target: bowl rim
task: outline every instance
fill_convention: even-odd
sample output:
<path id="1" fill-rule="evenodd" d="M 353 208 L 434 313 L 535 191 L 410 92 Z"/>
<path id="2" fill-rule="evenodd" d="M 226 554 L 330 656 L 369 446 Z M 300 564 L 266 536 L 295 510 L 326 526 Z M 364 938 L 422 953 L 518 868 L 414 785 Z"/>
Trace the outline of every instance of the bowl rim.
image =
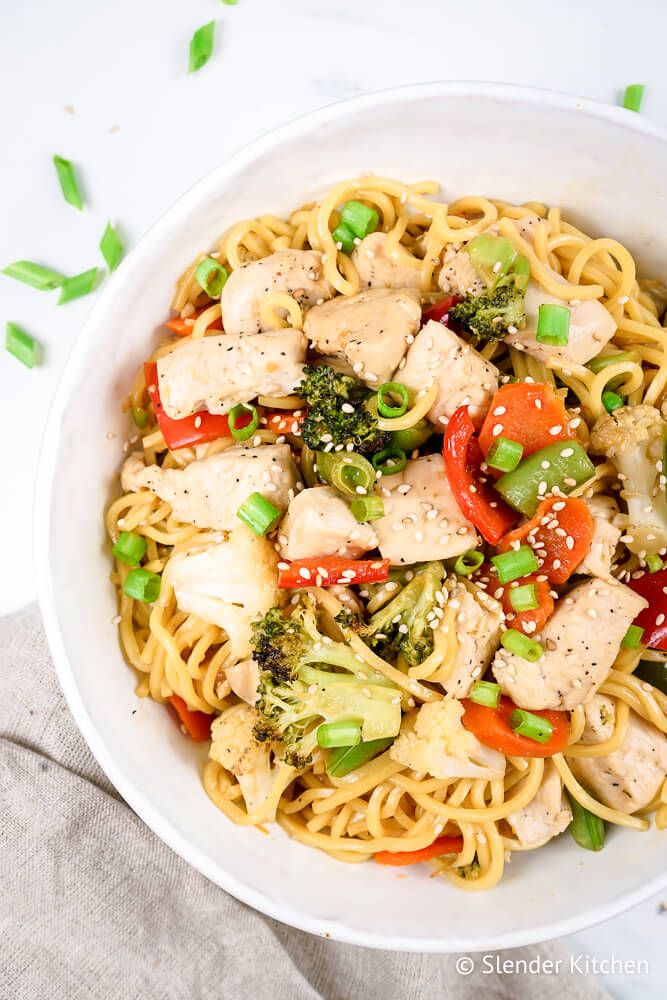
<path id="1" fill-rule="evenodd" d="M 483 951 L 524 946 L 578 932 L 627 910 L 667 887 L 667 871 L 613 900 L 586 909 L 569 918 L 553 921 L 543 920 L 529 928 L 510 929 L 483 940 L 400 936 L 354 930 L 341 923 L 305 915 L 288 904 L 251 888 L 195 847 L 148 801 L 131 776 L 119 766 L 94 725 L 78 689 L 67 656 L 64 636 L 55 610 L 49 552 L 51 497 L 57 462 L 59 428 L 74 385 L 87 356 L 91 342 L 110 302 L 121 294 L 132 267 L 150 258 L 152 245 L 168 234 L 174 223 L 188 216 L 193 206 L 224 182 L 226 175 L 252 163 L 277 142 L 287 141 L 350 115 L 384 105 L 438 97 L 452 98 L 481 97 L 494 100 L 544 106 L 545 110 L 580 113 L 667 143 L 667 129 L 621 107 L 541 88 L 482 81 L 437 81 L 392 87 L 333 102 L 274 127 L 237 150 L 192 185 L 151 225 L 114 273 L 87 318 L 62 372 L 50 407 L 40 449 L 34 499 L 33 541 L 38 600 L 57 677 L 72 715 L 94 757 L 125 801 L 164 843 L 201 874 L 245 904 L 266 915 L 298 929 L 350 944 L 388 950 L 441 953 Z"/>

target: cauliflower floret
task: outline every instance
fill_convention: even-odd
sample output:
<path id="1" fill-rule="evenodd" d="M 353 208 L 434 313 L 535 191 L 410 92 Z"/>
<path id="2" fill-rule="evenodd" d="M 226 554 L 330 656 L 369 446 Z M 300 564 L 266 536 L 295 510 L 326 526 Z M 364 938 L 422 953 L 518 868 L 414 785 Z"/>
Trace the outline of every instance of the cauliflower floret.
<path id="1" fill-rule="evenodd" d="M 416 772 L 425 772 L 437 778 L 481 778 L 489 780 L 504 777 L 506 763 L 504 755 L 481 744 L 475 735 L 464 728 L 462 723 L 463 705 L 454 699 L 425 703 L 418 711 L 405 717 L 401 733 L 390 749 L 391 758 Z"/>
<path id="2" fill-rule="evenodd" d="M 213 723 L 211 732 L 212 740 L 209 752 L 210 758 L 218 762 L 235 776 L 240 786 L 248 814 L 256 821 L 274 821 L 279 796 L 275 796 L 269 814 L 266 813 L 266 806 L 281 769 L 279 765 L 271 765 L 271 744 L 257 742 L 252 732 L 257 718 L 255 710 L 245 704 L 238 704 L 224 711 Z"/>
<path id="3" fill-rule="evenodd" d="M 224 669 L 225 678 L 234 693 L 245 702 L 250 705 L 254 705 L 258 698 L 259 672 L 258 664 L 251 658 L 246 658 Z"/>
<path id="4" fill-rule="evenodd" d="M 654 554 L 667 545 L 667 494 L 660 481 L 667 428 L 667 423 L 656 408 L 643 404 L 629 407 L 622 407 L 600 418 L 592 429 L 590 445 L 592 452 L 607 456 L 615 466 L 623 484 L 621 495 L 627 506 L 626 546 L 634 553 Z"/>

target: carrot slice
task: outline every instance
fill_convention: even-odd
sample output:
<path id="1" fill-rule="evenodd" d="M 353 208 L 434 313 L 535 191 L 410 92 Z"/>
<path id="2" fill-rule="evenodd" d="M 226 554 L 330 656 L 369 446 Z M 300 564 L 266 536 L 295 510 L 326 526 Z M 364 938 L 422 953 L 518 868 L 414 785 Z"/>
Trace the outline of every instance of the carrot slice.
<path id="1" fill-rule="evenodd" d="M 343 584 L 349 586 L 366 583 L 383 582 L 388 579 L 389 559 L 356 560 L 338 556 L 321 556 L 300 559 L 289 563 L 279 563 L 278 587 L 294 589 L 306 587 L 321 586 L 325 587 L 337 584 Z"/>
<path id="2" fill-rule="evenodd" d="M 494 396 L 479 435 L 479 443 L 485 456 L 496 438 L 500 436 L 519 442 L 523 447 L 523 457 L 560 440 L 569 440 L 575 436 L 569 429 L 563 400 L 549 384 L 518 382 L 505 385 L 498 389 Z"/>
<path id="3" fill-rule="evenodd" d="M 482 743 L 504 754 L 534 758 L 548 757 L 565 750 L 568 744 L 570 732 L 568 713 L 551 710 L 530 710 L 534 714 L 550 721 L 554 729 L 548 743 L 541 743 L 516 733 L 511 728 L 509 719 L 516 706 L 510 698 L 502 696 L 497 709 L 478 704 L 468 699 L 463 699 L 464 713 L 462 720 L 464 727 L 474 734 Z"/>
<path id="4" fill-rule="evenodd" d="M 499 552 L 508 551 L 515 542 L 527 542 L 536 552 L 540 565 L 540 573 L 547 576 L 549 581 L 554 584 L 565 583 L 583 560 L 590 549 L 594 529 L 592 516 L 586 503 L 582 499 L 552 497 L 541 502 L 533 518 L 500 539 L 497 546 Z"/>
<path id="5" fill-rule="evenodd" d="M 437 839 L 430 845 L 422 849 L 414 851 L 398 852 L 382 851 L 374 855 L 374 860 L 378 863 L 393 866 L 401 866 L 414 864 L 447 854 L 459 854 L 463 848 L 463 836 L 445 836 Z"/>
<path id="6" fill-rule="evenodd" d="M 165 322 L 165 326 L 180 336 L 187 336 L 192 333 L 195 321 L 204 310 L 202 308 L 186 319 L 179 316 L 173 318 Z M 222 321 L 219 316 L 207 326 L 207 329 L 212 329 L 223 330 Z"/>
<path id="7" fill-rule="evenodd" d="M 301 427 L 306 417 L 306 411 L 275 410 L 267 412 L 263 415 L 262 421 L 262 426 L 271 431 L 279 435 L 291 433 L 296 436 L 301 436 Z"/>
<path id="8" fill-rule="evenodd" d="M 168 700 L 175 711 L 179 720 L 191 738 L 196 742 L 203 742 L 211 739 L 211 725 L 214 717 L 200 711 L 188 709 L 186 704 L 183 699 L 176 695 L 172 695 Z"/>

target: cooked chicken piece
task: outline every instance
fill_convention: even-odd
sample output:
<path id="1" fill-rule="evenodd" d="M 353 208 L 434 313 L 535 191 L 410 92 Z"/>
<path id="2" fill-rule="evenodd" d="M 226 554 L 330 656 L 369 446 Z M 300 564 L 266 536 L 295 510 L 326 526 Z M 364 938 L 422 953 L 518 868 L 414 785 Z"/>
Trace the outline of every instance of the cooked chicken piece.
<path id="1" fill-rule="evenodd" d="M 503 691 L 520 707 L 530 709 L 570 709 L 589 702 L 607 676 L 629 626 L 648 602 L 624 585 L 611 580 L 591 579 L 578 584 L 560 601 L 538 638 L 545 652 L 536 662 L 531 662 L 502 648 L 497 651 L 493 664 L 493 672 Z"/>
<path id="2" fill-rule="evenodd" d="M 235 513 L 251 493 L 259 492 L 281 510 L 285 509 L 296 488 L 298 477 L 289 445 L 266 445 L 255 448 L 233 447 L 212 456 L 194 461 L 182 469 L 163 469 L 155 465 L 145 467 L 141 453 L 131 454 L 123 465 L 121 479 L 123 490 L 131 492 L 147 488 L 170 504 L 178 520 L 202 528 L 230 530 L 240 524 Z"/>
<path id="3" fill-rule="evenodd" d="M 475 417 L 486 410 L 498 386 L 498 370 L 470 345 L 441 323 L 431 320 L 425 325 L 408 350 L 405 366 L 394 376 L 414 392 L 427 387 L 435 380 L 438 386 L 438 395 L 427 416 L 430 421 L 442 428 L 458 407 L 468 404 L 471 417 Z"/>
<path id="4" fill-rule="evenodd" d="M 568 758 L 568 762 L 574 774 L 589 791 L 603 803 L 624 813 L 631 813 L 646 807 L 658 793 L 667 774 L 667 737 L 631 710 L 626 736 L 619 749 L 604 757 L 585 757 Z M 586 724 L 581 741 L 596 744 L 612 738 L 615 726 L 615 705 L 613 699 L 598 694 L 585 707 Z"/>
<path id="5" fill-rule="evenodd" d="M 245 336 L 223 334 L 185 341 L 158 359 L 157 365 L 160 399 L 166 414 L 173 419 L 179 419 L 205 408 L 212 413 L 222 414 L 230 411 L 235 404 L 248 402 L 259 395 L 287 395 L 297 387 L 302 379 L 307 346 L 306 338 L 298 330 L 285 329 Z"/>
<path id="6" fill-rule="evenodd" d="M 409 461 L 402 472 L 379 481 L 377 492 L 384 500 L 384 516 L 373 523 L 381 555 L 395 564 L 406 564 L 454 557 L 477 545 L 477 535 L 474 527 L 463 515 L 451 490 L 446 476 L 442 455 L 436 454 Z"/>
<path id="7" fill-rule="evenodd" d="M 238 524 L 224 541 L 194 548 L 170 556 L 162 578 L 173 586 L 177 604 L 180 610 L 193 614 L 204 621 L 219 626 L 227 633 L 235 656 L 242 658 L 250 656 L 251 624 L 273 607 L 285 603 L 285 592 L 278 589 L 277 554 L 268 538 L 257 536 L 243 525 Z"/>
<path id="8" fill-rule="evenodd" d="M 536 848 L 566 830 L 573 818 L 571 809 L 564 794 L 561 778 L 554 764 L 547 759 L 541 784 L 534 798 L 523 808 L 508 815 L 507 820 L 520 843 L 527 848 Z"/>
<path id="9" fill-rule="evenodd" d="M 329 486 L 307 488 L 291 499 L 286 516 L 281 525 L 278 537 L 281 555 L 289 560 L 332 555 L 354 558 L 377 546 L 377 538 L 370 524 L 357 522 L 346 502 L 335 489 Z"/>
<path id="10" fill-rule="evenodd" d="M 260 305 L 263 300 L 276 293 L 288 293 L 304 308 L 314 305 L 333 296 L 333 287 L 323 275 L 322 254 L 316 251 L 286 250 L 277 252 L 259 260 L 247 263 L 232 271 L 222 291 L 221 302 L 224 329 L 229 334 L 252 334 L 269 328 L 264 324 L 260 315 Z"/>
<path id="11" fill-rule="evenodd" d="M 375 232 L 362 240 L 352 253 L 351 259 L 358 273 L 362 288 L 392 288 L 397 289 L 420 288 L 421 284 L 420 277 L 421 261 L 399 243 L 392 250 L 388 250 L 388 235 L 380 232 Z"/>
<path id="12" fill-rule="evenodd" d="M 454 578 L 446 581 L 446 589 L 448 593 L 447 607 L 456 611 L 456 637 L 449 637 L 457 644 L 453 663 L 448 663 L 434 675 L 427 679 L 441 684 L 449 696 L 464 698 L 468 696 L 473 685 L 483 674 L 491 661 L 500 643 L 501 627 L 505 616 L 499 602 L 472 583 L 468 584 Z"/>
<path id="13" fill-rule="evenodd" d="M 473 295 L 481 295 L 486 289 L 486 284 L 473 265 L 469 253 L 464 249 L 452 256 L 445 253 L 441 270 L 438 279 L 438 285 L 446 295 L 464 296 L 468 294 Z"/>
<path id="14" fill-rule="evenodd" d="M 234 694 L 250 705 L 254 705 L 258 697 L 258 688 L 260 673 L 258 665 L 253 658 L 246 658 L 224 669 L 225 678 L 229 683 Z"/>
<path id="15" fill-rule="evenodd" d="M 398 290 L 374 288 L 350 297 L 340 296 L 322 305 L 313 307 L 305 318 L 304 331 L 314 347 L 323 354 L 333 354 L 345 359 L 358 377 L 375 386 L 389 380 L 401 361 L 410 343 L 419 329 L 421 320 L 420 294 L 413 288 Z"/>
<path id="16" fill-rule="evenodd" d="M 623 530 L 614 523 L 614 519 L 619 513 L 618 505 L 613 498 L 602 495 L 595 495 L 586 501 L 593 518 L 593 535 L 589 551 L 577 569 L 577 573 L 605 579 L 610 577 L 613 558 Z"/>

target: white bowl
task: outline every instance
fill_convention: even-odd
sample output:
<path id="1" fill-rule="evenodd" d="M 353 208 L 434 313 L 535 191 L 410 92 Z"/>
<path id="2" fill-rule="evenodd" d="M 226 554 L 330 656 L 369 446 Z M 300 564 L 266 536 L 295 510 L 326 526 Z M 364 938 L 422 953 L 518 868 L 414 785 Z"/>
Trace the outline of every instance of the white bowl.
<path id="1" fill-rule="evenodd" d="M 406 179 L 437 178 L 445 195 L 479 193 L 516 201 L 535 199 L 563 206 L 569 217 L 594 233 L 613 235 L 630 246 L 646 275 L 662 275 L 667 259 L 667 135 L 636 114 L 551 93 L 488 84 L 450 83 L 409 87 L 366 96 L 310 114 L 255 141 L 199 182 L 165 214 L 116 272 L 83 329 L 56 396 L 44 442 L 36 505 L 36 544 L 41 607 L 60 682 L 83 735 L 113 784 L 156 834 L 198 870 L 242 901 L 290 925 L 360 945 L 416 951 L 444 952 L 518 946 L 572 932 L 624 910 L 666 885 L 667 837 L 653 830 L 642 835 L 614 828 L 599 855 L 581 851 L 567 835 L 537 853 L 515 854 L 500 886 L 487 894 L 463 894 L 420 867 L 402 878 L 378 865 L 346 866 L 287 838 L 278 827 L 268 835 L 230 823 L 205 796 L 198 773 L 201 753 L 183 738 L 163 707 L 133 696 L 134 677 L 123 661 L 112 619 L 117 614 L 101 515 L 114 486 L 128 424 L 118 409 L 135 371 L 155 342 L 155 328 L 166 314 L 174 282 L 186 264 L 236 220 L 265 212 L 286 212 L 324 190 L 329 183 L 368 170 Z"/>

